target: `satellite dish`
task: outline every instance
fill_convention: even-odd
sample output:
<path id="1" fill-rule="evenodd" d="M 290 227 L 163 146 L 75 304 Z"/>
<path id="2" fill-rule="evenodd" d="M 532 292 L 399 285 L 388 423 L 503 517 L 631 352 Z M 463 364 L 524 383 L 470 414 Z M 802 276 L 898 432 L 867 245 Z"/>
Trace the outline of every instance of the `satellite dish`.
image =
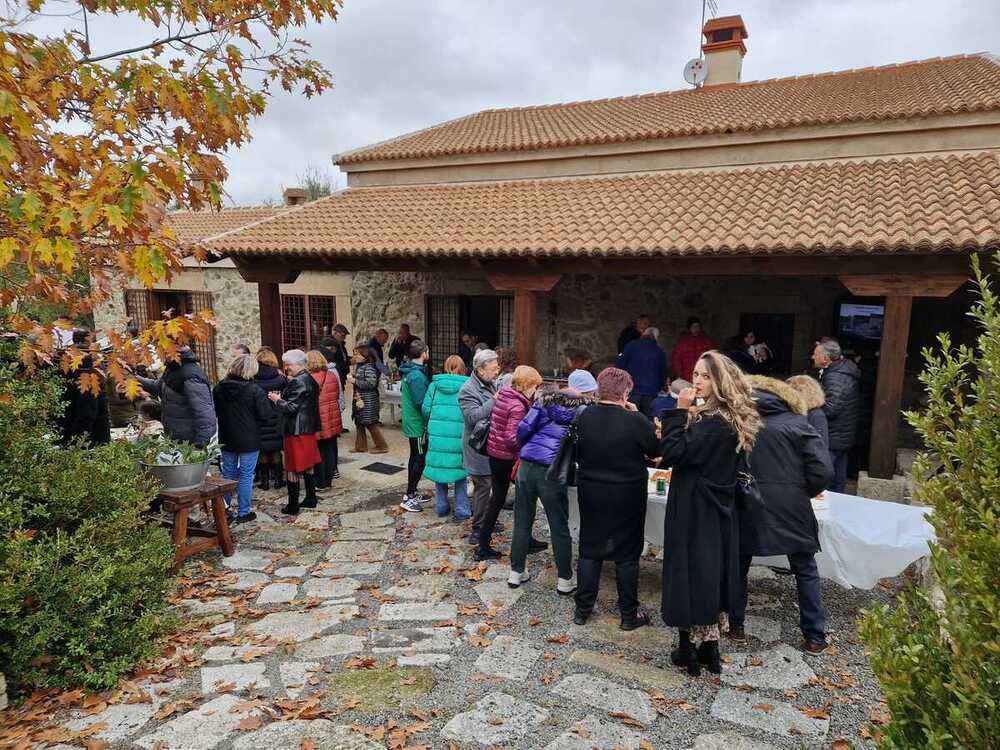
<path id="1" fill-rule="evenodd" d="M 705 81 L 708 71 L 707 61 L 700 58 L 693 58 L 686 63 L 683 74 L 686 82 L 694 86 L 699 86 Z"/>

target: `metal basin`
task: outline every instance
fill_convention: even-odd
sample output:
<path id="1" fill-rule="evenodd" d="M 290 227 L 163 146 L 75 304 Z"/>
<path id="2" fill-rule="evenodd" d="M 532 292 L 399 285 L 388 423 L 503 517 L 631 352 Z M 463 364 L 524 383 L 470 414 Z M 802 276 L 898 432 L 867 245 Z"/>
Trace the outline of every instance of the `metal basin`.
<path id="1" fill-rule="evenodd" d="M 143 464 L 146 470 L 162 484 L 164 490 L 177 491 L 186 491 L 196 489 L 200 487 L 208 471 L 209 461 L 194 464 L 160 465 Z"/>

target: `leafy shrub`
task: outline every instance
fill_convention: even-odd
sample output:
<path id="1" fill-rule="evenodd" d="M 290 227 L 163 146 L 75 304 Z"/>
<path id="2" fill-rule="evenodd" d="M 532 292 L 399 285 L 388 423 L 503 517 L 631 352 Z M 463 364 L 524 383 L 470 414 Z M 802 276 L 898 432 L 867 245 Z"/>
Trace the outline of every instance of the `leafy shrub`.
<path id="1" fill-rule="evenodd" d="M 172 545 L 165 530 L 145 524 L 139 515 L 156 492 L 151 482 L 137 473 L 134 448 L 123 442 L 88 450 L 78 445 L 59 447 L 51 423 L 59 407 L 60 383 L 42 372 L 23 379 L 10 367 L 0 363 L 0 632 L 0 666 L 16 694 L 38 687 L 78 685 L 94 689 L 113 685 L 121 674 L 156 652 L 156 642 L 166 626 L 166 595 L 171 584 Z"/>
<path id="2" fill-rule="evenodd" d="M 939 337 L 941 352 L 925 351 L 926 369 L 921 377 L 930 400 L 925 412 L 907 414 L 908 420 L 922 436 L 927 448 L 943 462 L 943 471 L 931 477 L 927 455 L 914 466 L 915 498 L 933 508 L 932 522 L 938 539 L 931 549 L 931 566 L 940 588 L 935 595 L 919 590 L 906 591 L 893 611 L 880 605 L 863 614 L 861 633 L 871 651 L 871 663 L 884 691 L 892 719 L 883 729 L 880 748 L 1000 748 L 1000 477 L 1000 304 L 994 290 L 974 259 L 974 271 L 981 297 L 970 313 L 981 328 L 977 346 L 953 349 L 946 333 Z"/>

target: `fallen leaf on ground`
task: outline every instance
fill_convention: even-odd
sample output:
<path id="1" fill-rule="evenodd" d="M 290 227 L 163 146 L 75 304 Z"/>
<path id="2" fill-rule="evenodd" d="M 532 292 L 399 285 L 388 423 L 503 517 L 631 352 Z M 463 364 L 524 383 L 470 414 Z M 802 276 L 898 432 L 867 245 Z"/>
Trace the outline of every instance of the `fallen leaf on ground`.
<path id="1" fill-rule="evenodd" d="M 491 716 L 487 718 L 487 723 L 494 726 L 499 726 L 503 724 L 503 720 L 500 718 L 495 716 Z"/>
<path id="2" fill-rule="evenodd" d="M 351 657 L 344 661 L 344 667 L 351 670 L 374 669 L 376 665 L 376 659 L 373 657 Z"/>
<path id="3" fill-rule="evenodd" d="M 245 731 L 256 730 L 263 724 L 263 719 L 257 715 L 249 715 L 240 720 L 238 724 L 238 728 Z"/>
<path id="4" fill-rule="evenodd" d="M 646 726 L 625 712 L 618 711 L 612 711 L 608 715 L 613 718 L 618 719 L 625 725 L 645 730 Z"/>
<path id="5" fill-rule="evenodd" d="M 770 713 L 774 708 L 773 704 L 763 703 L 759 704 L 754 704 L 751 709 L 761 711 L 766 713 Z"/>
<path id="6" fill-rule="evenodd" d="M 551 643 L 564 644 L 568 643 L 569 639 L 569 634 L 564 634 L 560 636 L 553 636 L 548 638 L 547 641 Z"/>
<path id="7" fill-rule="evenodd" d="M 541 623 L 541 619 L 536 616 L 530 616 L 528 622 L 529 626 L 535 627 Z"/>
<path id="8" fill-rule="evenodd" d="M 820 709 L 815 709 L 807 707 L 799 707 L 798 710 L 806 716 L 814 719 L 829 720 L 830 716 L 827 711 Z"/>
<path id="9" fill-rule="evenodd" d="M 833 741 L 831 745 L 831 750 L 853 750 L 853 744 L 843 739 L 838 739 Z"/>

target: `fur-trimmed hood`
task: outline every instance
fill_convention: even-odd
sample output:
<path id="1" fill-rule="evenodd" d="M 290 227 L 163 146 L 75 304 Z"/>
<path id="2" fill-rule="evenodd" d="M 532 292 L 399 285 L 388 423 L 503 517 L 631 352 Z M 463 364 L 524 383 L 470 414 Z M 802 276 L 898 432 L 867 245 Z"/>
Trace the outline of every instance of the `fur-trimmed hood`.
<path id="1" fill-rule="evenodd" d="M 540 407 L 557 406 L 561 406 L 568 409 L 573 410 L 585 404 L 593 403 L 593 400 L 575 392 L 564 389 L 549 391 L 542 392 L 538 397 L 537 402 Z"/>
<path id="2" fill-rule="evenodd" d="M 783 381 L 760 375 L 750 375 L 749 380 L 755 392 L 754 397 L 758 405 L 758 410 L 764 415 L 774 410 L 776 404 L 767 403 L 773 399 L 762 396 L 758 392 L 768 394 L 783 402 L 793 412 L 802 416 L 806 416 L 808 412 L 805 400 L 796 388 Z"/>
<path id="3" fill-rule="evenodd" d="M 810 411 L 821 407 L 825 404 L 826 400 L 825 394 L 821 385 L 818 380 L 808 375 L 799 375 L 789 379 L 788 384 L 797 390 L 799 394 L 802 398 L 806 408 Z"/>

